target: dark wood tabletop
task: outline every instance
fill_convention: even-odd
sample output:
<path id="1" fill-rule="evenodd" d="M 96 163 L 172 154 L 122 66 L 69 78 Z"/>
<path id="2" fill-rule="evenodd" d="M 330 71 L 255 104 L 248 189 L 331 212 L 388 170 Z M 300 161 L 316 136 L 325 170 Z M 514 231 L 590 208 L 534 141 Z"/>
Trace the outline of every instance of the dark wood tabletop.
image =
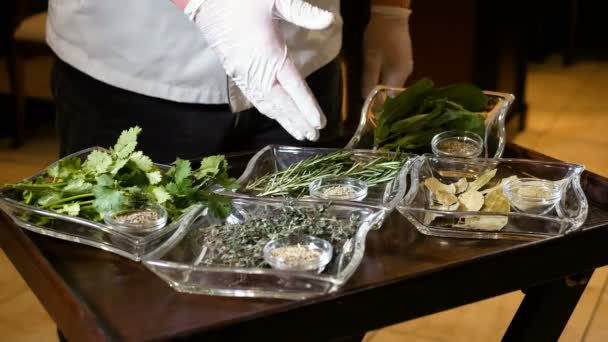
<path id="1" fill-rule="evenodd" d="M 578 300 L 593 269 L 608 264 L 608 254 L 604 245 L 608 239 L 608 180 L 586 171 L 581 182 L 590 203 L 589 217 L 583 230 L 569 235 L 535 242 L 455 239 L 422 236 L 405 218 L 396 212 L 389 217 L 383 228 L 368 235 L 365 257 L 357 272 L 345 286 L 336 293 L 301 301 L 219 297 L 178 293 L 140 264 L 100 250 L 27 232 L 13 225 L 5 214 L 0 221 L 0 241 L 5 252 L 67 338 L 73 341 L 125 340 L 132 341 L 190 338 L 210 340 L 228 340 L 244 338 L 255 340 L 328 340 L 351 336 L 359 336 L 367 331 L 523 288 L 527 294 L 505 338 L 513 340 L 549 340 L 559 335 Z M 504 156 L 538 159 L 549 157 L 510 144 Z M 539 317 L 552 324 L 550 329 L 534 330 L 530 322 Z"/>

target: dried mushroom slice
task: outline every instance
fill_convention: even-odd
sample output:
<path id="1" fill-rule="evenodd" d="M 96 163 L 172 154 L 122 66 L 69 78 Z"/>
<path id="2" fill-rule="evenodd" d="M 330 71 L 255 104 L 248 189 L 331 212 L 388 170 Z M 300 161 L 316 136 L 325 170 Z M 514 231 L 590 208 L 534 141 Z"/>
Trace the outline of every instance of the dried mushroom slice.
<path id="1" fill-rule="evenodd" d="M 495 177 L 497 170 L 498 169 L 493 169 L 491 170 L 486 172 L 482 174 L 476 179 L 468 184 L 467 191 L 474 190 L 478 190 L 480 189 L 487 184 Z"/>
<path id="2" fill-rule="evenodd" d="M 468 186 L 468 182 L 466 178 L 461 178 L 456 182 L 452 184 L 455 186 L 455 193 L 458 194 L 462 193 L 466 191 Z"/>
<path id="3" fill-rule="evenodd" d="M 459 203 L 460 201 L 460 206 L 461 210 L 466 211 L 479 211 L 484 204 L 484 197 L 479 191 L 473 190 L 469 190 L 458 196 Z"/>
<path id="4" fill-rule="evenodd" d="M 434 194 L 436 194 L 440 191 L 442 191 L 450 194 L 454 194 L 455 192 L 455 187 L 452 183 L 448 185 L 441 182 L 436 178 L 432 177 L 433 178 L 428 178 L 424 181 L 424 185 Z"/>
<path id="5" fill-rule="evenodd" d="M 506 213 L 510 212 L 510 205 L 508 199 L 505 197 L 502 189 L 498 188 L 493 191 L 489 192 L 485 197 L 485 203 L 483 211 L 498 212 L 502 212 Z"/>
<path id="6" fill-rule="evenodd" d="M 482 230 L 487 231 L 498 231 L 502 229 L 507 225 L 508 221 L 508 217 L 502 216 L 470 216 L 466 217 L 458 223 L 453 226 L 459 228 Z"/>

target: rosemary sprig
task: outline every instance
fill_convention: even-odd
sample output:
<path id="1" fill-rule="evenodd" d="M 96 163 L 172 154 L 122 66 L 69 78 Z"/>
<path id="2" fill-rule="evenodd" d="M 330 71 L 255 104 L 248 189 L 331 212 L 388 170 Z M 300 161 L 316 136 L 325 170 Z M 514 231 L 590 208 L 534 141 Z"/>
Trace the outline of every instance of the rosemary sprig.
<path id="1" fill-rule="evenodd" d="M 246 189 L 256 193 L 260 196 L 281 196 L 300 197 L 305 194 L 310 183 L 318 179 L 329 176 L 352 177 L 367 182 L 370 187 L 387 182 L 395 178 L 402 166 L 404 161 L 384 156 L 379 156 L 372 159 L 364 160 L 356 159 L 354 153 L 349 151 L 339 151 L 324 155 L 318 155 L 291 165 L 286 169 L 278 172 L 265 175 L 247 184 Z"/>

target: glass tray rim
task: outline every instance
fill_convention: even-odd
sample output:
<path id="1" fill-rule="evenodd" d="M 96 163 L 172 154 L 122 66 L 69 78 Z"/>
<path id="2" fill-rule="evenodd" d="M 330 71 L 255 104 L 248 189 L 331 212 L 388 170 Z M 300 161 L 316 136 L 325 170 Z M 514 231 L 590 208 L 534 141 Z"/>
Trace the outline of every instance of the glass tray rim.
<path id="1" fill-rule="evenodd" d="M 496 152 L 492 158 L 500 158 L 504 152 L 506 144 L 506 117 L 510 108 L 515 100 L 515 96 L 513 94 L 495 91 L 483 90 L 484 94 L 498 99 L 498 101 L 493 109 L 487 113 L 491 113 L 496 112 L 490 122 L 486 123 L 486 127 L 496 125 L 498 130 L 498 144 Z M 383 85 L 376 85 L 370 92 L 366 98 L 360 113 L 359 123 L 355 132 L 345 147 L 347 149 L 351 149 L 362 139 L 368 120 L 368 113 L 374 100 L 380 94 L 387 91 L 404 91 L 407 87 L 399 87 Z M 487 146 L 489 135 L 489 130 L 486 130 L 484 141 L 484 146 Z M 484 148 L 484 156 L 488 159 L 488 150 Z"/>
<path id="2" fill-rule="evenodd" d="M 443 157 L 437 157 L 433 155 L 426 154 L 418 157 L 412 164 L 410 172 L 410 189 L 403 199 L 397 206 L 397 210 L 411 222 L 421 234 L 444 237 L 488 239 L 500 239 L 523 240 L 528 241 L 564 235 L 580 230 L 584 224 L 588 215 L 589 205 L 581 184 L 581 176 L 585 169 L 584 164 L 555 161 L 547 161 L 518 158 L 476 158 L 466 159 Z M 463 163 L 496 163 L 507 162 L 544 165 L 568 166 L 574 168 L 574 174 L 570 176 L 574 193 L 581 207 L 580 214 L 573 218 L 560 218 L 528 213 L 516 212 L 503 213 L 474 211 L 453 211 L 415 207 L 409 206 L 420 190 L 419 175 L 420 169 L 428 159 L 452 161 Z M 430 213 L 467 216 L 494 216 L 536 218 L 570 225 L 563 233 L 553 234 L 547 234 L 530 231 L 514 232 L 487 231 L 438 227 L 426 225 L 416 218 L 412 216 L 411 212 Z"/>

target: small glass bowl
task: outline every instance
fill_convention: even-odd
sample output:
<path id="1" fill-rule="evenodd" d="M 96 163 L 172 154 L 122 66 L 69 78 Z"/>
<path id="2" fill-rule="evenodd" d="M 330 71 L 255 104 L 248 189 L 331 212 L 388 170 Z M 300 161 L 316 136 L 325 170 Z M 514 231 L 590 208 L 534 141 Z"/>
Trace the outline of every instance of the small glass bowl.
<path id="1" fill-rule="evenodd" d="M 356 178 L 344 177 L 325 177 L 309 183 L 309 194 L 313 197 L 322 199 L 333 200 L 360 201 L 366 197 L 368 192 L 368 187 L 367 183 Z"/>
<path id="2" fill-rule="evenodd" d="M 562 188 L 557 182 L 536 178 L 519 178 L 508 182 L 503 185 L 503 191 L 505 196 L 509 201 L 512 207 L 521 212 L 536 214 L 541 215 L 548 213 L 560 200 L 562 196 Z"/>
<path id="3" fill-rule="evenodd" d="M 168 220 L 168 213 L 163 207 L 155 203 L 149 202 L 136 207 L 125 210 L 115 213 L 106 213 L 104 216 L 105 223 L 116 230 L 136 235 L 145 234 L 158 230 L 165 226 Z M 120 219 L 120 216 L 137 213 L 140 212 L 155 212 L 158 218 L 154 221 L 138 223 L 126 222 Z"/>
<path id="4" fill-rule="evenodd" d="M 468 131 L 450 130 L 438 134 L 434 136 L 431 142 L 433 154 L 440 157 L 477 158 L 483 151 L 483 140 L 478 134 Z M 470 150 L 454 151 L 450 150 L 446 144 L 454 144 L 462 146 L 468 146 Z"/>
<path id="5" fill-rule="evenodd" d="M 313 236 L 305 235 L 300 235 L 296 236 L 292 236 L 282 239 L 268 241 L 263 250 L 265 261 L 272 267 L 279 270 L 294 271 L 314 271 L 320 273 L 324 270 L 325 266 L 330 262 L 333 254 L 333 246 L 327 241 Z M 289 262 L 287 256 L 280 256 L 275 254 L 281 249 L 290 247 L 301 248 L 318 253 L 317 255 L 310 258 L 310 260 L 303 260 L 299 262 Z"/>

